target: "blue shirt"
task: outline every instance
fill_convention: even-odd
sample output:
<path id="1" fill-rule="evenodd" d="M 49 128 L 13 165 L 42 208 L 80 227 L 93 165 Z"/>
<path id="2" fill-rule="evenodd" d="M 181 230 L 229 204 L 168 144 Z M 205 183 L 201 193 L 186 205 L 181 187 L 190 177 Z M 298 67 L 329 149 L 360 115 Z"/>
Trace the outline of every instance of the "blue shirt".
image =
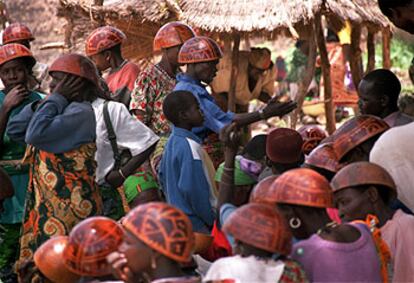
<path id="1" fill-rule="evenodd" d="M 205 86 L 198 81 L 184 73 L 178 73 L 177 76 L 177 83 L 173 91 L 188 91 L 192 93 L 196 98 L 200 104 L 200 108 L 204 115 L 204 122 L 203 126 L 192 129 L 192 132 L 203 138 L 207 137 L 210 131 L 217 133 L 219 133 L 222 128 L 232 122 L 234 118 L 234 113 L 230 112 L 223 112 L 215 102 L 213 97 L 208 93 Z"/>
<path id="2" fill-rule="evenodd" d="M 33 104 L 29 104 L 18 114 L 11 119 L 8 124 L 7 133 L 12 140 L 32 145 L 38 149 L 57 154 L 67 152 L 78 148 L 83 144 L 94 142 L 96 138 L 96 121 L 94 112 L 90 102 L 69 102 L 65 97 L 58 94 L 52 94 L 40 104 L 35 112 L 33 110 Z"/>
<path id="3" fill-rule="evenodd" d="M 193 133 L 185 129 L 173 127 L 172 132 L 166 145 L 163 154 L 159 169 L 159 178 L 162 189 L 166 197 L 167 202 L 179 208 L 191 219 L 194 232 L 209 233 L 213 225 L 215 218 L 215 214 L 210 201 L 210 189 L 211 185 L 205 171 L 202 158 L 202 154 L 200 154 L 201 146 L 201 139 Z"/>

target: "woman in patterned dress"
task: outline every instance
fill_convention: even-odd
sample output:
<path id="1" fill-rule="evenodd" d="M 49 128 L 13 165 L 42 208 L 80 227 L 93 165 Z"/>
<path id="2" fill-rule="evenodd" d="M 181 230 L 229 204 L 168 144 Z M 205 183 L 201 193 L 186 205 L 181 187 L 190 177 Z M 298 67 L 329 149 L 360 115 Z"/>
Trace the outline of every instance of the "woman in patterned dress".
<path id="1" fill-rule="evenodd" d="M 154 39 L 154 51 L 161 51 L 162 55 L 161 60 L 155 65 L 150 65 L 144 70 L 140 74 L 135 84 L 135 87 L 131 96 L 130 110 L 134 116 L 145 124 L 159 136 L 161 137 L 156 149 L 151 158 L 151 166 L 153 171 L 156 171 L 166 142 L 170 131 L 170 126 L 162 111 L 162 105 L 166 95 L 173 91 L 176 84 L 176 76 L 180 71 L 179 64 L 177 61 L 179 51 L 183 43 L 187 40 L 195 36 L 194 31 L 188 26 L 179 22 L 170 22 L 160 28 Z"/>
<path id="2" fill-rule="evenodd" d="M 23 228 L 20 242 L 21 246 L 20 257 L 18 265 L 31 260 L 36 249 L 53 236 L 67 235 L 76 224 L 88 217 L 101 214 L 102 208 L 102 201 L 95 180 L 96 163 L 94 159 L 95 151 L 96 125 L 94 112 L 91 103 L 101 91 L 96 68 L 90 60 L 83 56 L 76 54 L 68 54 L 60 57 L 51 65 L 50 74 L 53 79 L 51 84 L 52 94 L 42 103 L 31 103 L 10 121 L 8 131 L 10 138 L 18 142 L 24 141 L 30 145 L 26 153 L 25 159 L 30 165 L 30 178 L 26 201 Z"/>

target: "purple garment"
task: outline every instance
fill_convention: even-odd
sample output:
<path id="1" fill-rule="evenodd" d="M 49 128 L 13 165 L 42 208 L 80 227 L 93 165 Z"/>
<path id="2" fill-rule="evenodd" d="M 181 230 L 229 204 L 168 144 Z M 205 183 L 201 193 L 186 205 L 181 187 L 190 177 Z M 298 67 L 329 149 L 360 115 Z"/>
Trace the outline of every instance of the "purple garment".
<path id="1" fill-rule="evenodd" d="M 356 241 L 352 243 L 338 243 L 325 240 L 316 234 L 312 236 L 307 240 L 301 241 L 293 246 L 292 258 L 302 264 L 308 277 L 311 282 L 381 282 L 381 273 L 380 262 L 373 239 L 367 226 L 360 224 L 348 224 L 357 228 L 361 233 L 361 237 Z"/>

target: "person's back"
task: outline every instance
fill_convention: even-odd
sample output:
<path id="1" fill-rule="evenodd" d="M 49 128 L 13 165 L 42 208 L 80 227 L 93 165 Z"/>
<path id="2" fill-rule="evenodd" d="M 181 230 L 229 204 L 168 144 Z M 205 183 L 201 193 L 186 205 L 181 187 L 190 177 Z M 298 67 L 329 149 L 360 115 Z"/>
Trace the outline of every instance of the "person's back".
<path id="1" fill-rule="evenodd" d="M 194 231 L 198 232 L 209 233 L 214 221 L 214 212 L 212 207 L 213 197 L 212 189 L 213 183 L 209 177 L 214 176 L 208 161 L 206 153 L 202 150 L 200 138 L 191 132 L 191 128 L 201 125 L 203 121 L 203 117 L 201 113 L 196 99 L 191 93 L 178 91 L 168 95 L 164 102 L 163 108 L 165 115 L 174 125 L 171 135 L 166 145 L 159 169 L 159 177 L 162 189 L 168 202 L 183 210 L 188 216 L 192 222 Z"/>
<path id="2" fill-rule="evenodd" d="M 370 153 L 369 161 L 378 164 L 388 171 L 396 183 L 398 194 L 398 199 L 412 211 L 414 210 L 414 190 L 411 188 L 414 181 L 414 176 L 412 173 L 414 169 L 414 161 L 413 157 L 414 153 L 411 141 L 414 139 L 414 122 L 406 125 L 390 129 L 379 138 L 372 149 Z"/>
<path id="3" fill-rule="evenodd" d="M 302 264 L 311 282 L 381 282 L 380 264 L 374 243 L 368 227 L 362 224 L 349 224 L 357 228 L 361 235 L 358 240 L 350 243 L 340 243 L 326 240 L 317 234 L 313 235 L 309 239 L 301 241 L 293 246 L 292 258 Z"/>

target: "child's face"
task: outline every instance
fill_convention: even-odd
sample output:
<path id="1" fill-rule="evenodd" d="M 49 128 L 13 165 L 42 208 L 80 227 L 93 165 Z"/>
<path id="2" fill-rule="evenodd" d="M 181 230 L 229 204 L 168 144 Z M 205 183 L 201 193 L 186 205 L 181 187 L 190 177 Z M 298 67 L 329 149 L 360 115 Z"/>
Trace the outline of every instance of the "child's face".
<path id="1" fill-rule="evenodd" d="M 371 204 L 368 195 L 368 190 L 363 190 L 355 188 L 347 188 L 334 193 L 334 202 L 335 206 L 339 211 L 339 215 L 342 221 L 347 222 L 358 220 L 364 220 L 368 214 L 372 213 Z"/>
<path id="2" fill-rule="evenodd" d="M 142 242 L 129 232 L 127 231 L 124 238 L 123 242 L 119 248 L 119 252 L 123 254 L 127 260 L 128 267 L 135 276 L 151 269 L 151 264 L 152 250 L 148 247 Z"/>
<path id="3" fill-rule="evenodd" d="M 186 113 L 187 118 L 190 122 L 193 127 L 199 127 L 203 125 L 204 121 L 204 116 L 201 110 L 198 102 L 194 99 L 195 100 L 194 103 L 191 104 L 191 106 Z"/>
<path id="4" fill-rule="evenodd" d="M 13 60 L 3 64 L 0 68 L 0 77 L 4 85 L 8 88 L 12 88 L 18 85 L 26 85 L 28 77 L 28 72 L 23 60 Z"/>

